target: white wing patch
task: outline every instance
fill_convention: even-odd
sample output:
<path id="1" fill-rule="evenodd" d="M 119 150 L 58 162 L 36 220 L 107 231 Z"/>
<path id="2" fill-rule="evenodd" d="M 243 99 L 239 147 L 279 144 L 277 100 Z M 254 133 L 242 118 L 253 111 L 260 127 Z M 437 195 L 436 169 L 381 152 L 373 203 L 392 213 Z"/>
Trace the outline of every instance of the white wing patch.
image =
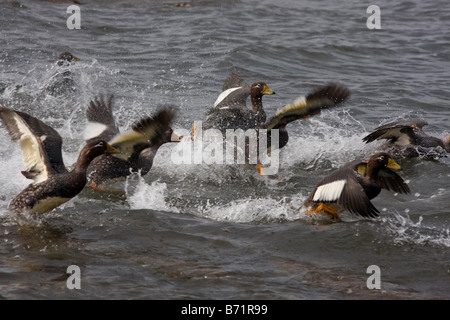
<path id="1" fill-rule="evenodd" d="M 97 122 L 88 122 L 85 129 L 84 134 L 84 140 L 88 140 L 99 136 L 107 129 L 107 126 L 104 124 Z"/>
<path id="2" fill-rule="evenodd" d="M 21 135 L 20 138 L 20 144 L 23 155 L 23 158 L 25 166 L 25 171 L 31 171 L 40 172 L 40 174 L 35 176 L 34 180 L 36 184 L 37 183 L 46 180 L 48 177 L 48 171 L 45 162 L 44 156 L 41 152 L 42 148 L 40 147 L 41 143 L 37 140 L 42 138 L 36 138 L 29 129 L 20 116 L 14 114 L 14 119 L 16 123 L 18 129 Z M 45 140 L 46 136 L 43 136 Z"/>
<path id="3" fill-rule="evenodd" d="M 319 186 L 314 194 L 313 201 L 327 201 L 331 202 L 333 201 L 337 201 L 341 195 L 342 192 L 347 181 L 348 180 L 339 180 L 323 185 Z"/>
<path id="4" fill-rule="evenodd" d="M 219 95 L 214 104 L 214 108 L 215 107 L 223 101 L 228 95 L 237 90 L 243 88 L 241 87 L 234 87 L 236 88 L 231 88 L 224 91 Z"/>

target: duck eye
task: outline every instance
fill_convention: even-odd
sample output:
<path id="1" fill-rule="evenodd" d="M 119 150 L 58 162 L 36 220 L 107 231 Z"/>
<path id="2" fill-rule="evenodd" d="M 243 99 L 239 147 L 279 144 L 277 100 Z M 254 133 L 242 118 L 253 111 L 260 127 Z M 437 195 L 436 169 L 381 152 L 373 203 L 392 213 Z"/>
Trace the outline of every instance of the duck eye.
<path id="1" fill-rule="evenodd" d="M 100 147 L 103 148 L 105 144 L 103 141 L 100 141 L 96 146 L 96 147 Z"/>

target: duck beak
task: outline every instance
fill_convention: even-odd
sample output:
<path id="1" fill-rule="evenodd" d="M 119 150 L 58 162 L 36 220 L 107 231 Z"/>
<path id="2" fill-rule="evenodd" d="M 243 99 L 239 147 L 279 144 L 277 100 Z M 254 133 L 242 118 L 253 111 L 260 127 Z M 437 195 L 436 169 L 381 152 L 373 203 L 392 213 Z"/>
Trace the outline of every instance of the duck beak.
<path id="1" fill-rule="evenodd" d="M 120 152 L 120 150 L 111 146 L 110 144 L 107 144 L 107 148 L 105 152 L 105 154 L 119 154 Z"/>
<path id="2" fill-rule="evenodd" d="M 276 94 L 274 93 L 276 92 L 271 89 L 266 85 L 265 85 L 262 92 L 265 95 L 269 95 Z"/>
<path id="3" fill-rule="evenodd" d="M 392 170 L 401 170 L 401 166 L 391 158 L 389 158 L 388 163 L 386 167 Z"/>
<path id="4" fill-rule="evenodd" d="M 170 143 L 171 142 L 179 142 L 181 141 L 183 137 L 182 136 L 178 136 L 178 135 L 174 133 L 176 132 L 172 132 L 171 137 Z"/>
<path id="5" fill-rule="evenodd" d="M 82 60 L 78 57 L 73 55 L 72 55 L 73 60 L 78 61 Z"/>

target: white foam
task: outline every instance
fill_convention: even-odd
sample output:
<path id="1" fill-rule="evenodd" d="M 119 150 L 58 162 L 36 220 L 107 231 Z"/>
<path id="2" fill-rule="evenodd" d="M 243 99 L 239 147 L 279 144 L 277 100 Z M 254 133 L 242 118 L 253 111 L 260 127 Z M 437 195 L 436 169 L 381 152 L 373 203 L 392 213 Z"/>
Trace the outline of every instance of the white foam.
<path id="1" fill-rule="evenodd" d="M 307 170 L 314 169 L 321 166 L 331 166 L 336 169 L 348 162 L 366 155 L 374 150 L 375 146 L 369 144 L 365 144 L 362 139 L 367 133 L 359 122 L 349 115 L 348 111 L 325 110 L 318 116 L 313 117 L 309 119 L 295 121 L 289 124 L 287 128 L 289 135 L 289 143 L 282 149 L 281 156 L 281 167 L 287 167 L 298 166 L 300 162 L 302 167 Z"/>
<path id="2" fill-rule="evenodd" d="M 294 221 L 300 219 L 301 215 L 297 206 L 292 206 L 292 199 L 288 199 L 284 198 L 279 200 L 270 198 L 259 199 L 251 198 L 232 201 L 226 205 L 208 205 L 200 210 L 197 214 L 203 217 L 219 221 L 229 221 L 239 223 L 245 223 L 283 221 Z"/>
<path id="3" fill-rule="evenodd" d="M 0 176 L 0 184 L 3 186 L 0 195 L 0 209 L 6 209 L 10 201 L 22 190 L 30 183 L 34 181 L 25 178 L 20 172 L 24 169 L 24 165 L 22 155 L 19 144 L 15 142 L 8 142 L 2 141 L 3 145 L 5 148 L 5 153 L 2 152 L 0 156 L 1 158 L 2 173 Z M 1 140 L 5 140 L 5 138 L 0 138 Z M 7 150 L 8 154 L 5 154 Z"/>
<path id="4" fill-rule="evenodd" d="M 412 244 L 421 245 L 435 245 L 450 248 L 450 228 L 443 228 L 432 225 L 425 225 L 423 216 L 419 216 L 417 222 L 414 222 L 407 212 L 403 215 L 397 212 L 393 212 L 393 216 L 383 216 L 381 220 L 385 227 L 386 231 L 393 236 L 393 242 L 398 245 Z"/>
<path id="5" fill-rule="evenodd" d="M 147 183 L 142 176 L 135 174 L 126 179 L 125 188 L 127 197 L 127 201 L 131 208 L 136 210 L 141 209 L 147 209 L 165 211 L 174 212 L 178 213 L 180 211 L 166 202 L 167 189 L 167 185 L 158 181 L 154 181 L 150 184 Z"/>

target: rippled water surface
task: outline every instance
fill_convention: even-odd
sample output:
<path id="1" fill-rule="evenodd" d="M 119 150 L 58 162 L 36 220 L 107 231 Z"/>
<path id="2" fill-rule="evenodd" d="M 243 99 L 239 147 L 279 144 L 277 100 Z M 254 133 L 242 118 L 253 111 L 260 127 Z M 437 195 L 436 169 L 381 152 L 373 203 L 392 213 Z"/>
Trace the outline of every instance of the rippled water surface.
<path id="1" fill-rule="evenodd" d="M 325 83 L 336 82 L 349 87 L 352 97 L 340 107 L 289 125 L 290 141 L 281 153 L 279 174 L 265 179 L 251 169 L 202 164 L 175 164 L 172 157 L 174 146 L 166 144 L 158 151 L 152 171 L 142 178 L 134 176 L 113 185 L 127 191 L 125 196 L 86 190 L 66 204 L 38 218 L 8 213 L 8 202 L 29 183 L 20 173 L 24 165 L 18 143 L 12 141 L 1 122 L 0 133 L 1 192 L 0 197 L 0 298 L 11 299 L 441 299 L 450 299 L 450 158 L 400 160 L 402 177 L 408 181 L 412 194 L 402 195 L 383 190 L 372 202 L 381 211 L 380 218 L 368 220 L 344 214 L 340 223 L 312 219 L 299 213 L 301 203 L 323 177 L 349 161 L 372 154 L 378 144 L 364 144 L 361 139 L 379 125 L 398 119 L 425 118 L 430 124 L 424 128 L 428 133 L 443 138 L 450 130 L 450 7 L 446 1 L 381 1 L 381 30 L 369 30 L 367 24 L 369 2 L 349 1 L 342 3 L 318 1 L 192 1 L 180 8 L 171 1 L 83 1 L 80 5 L 81 29 L 67 29 L 67 4 L 33 0 L 4 1 L 0 5 L 0 105 L 32 114 L 57 129 L 64 139 L 63 152 L 66 163 L 74 162 L 84 142 L 85 110 L 91 98 L 99 94 L 115 94 L 115 118 L 123 131 L 136 120 L 167 104 L 179 107 L 174 129 L 188 131 L 194 121 L 202 121 L 220 92 L 224 80 L 232 70 L 251 83 L 263 79 L 277 94 L 263 99 L 268 114 Z M 41 92 L 56 70 L 56 56 L 66 50 L 82 59 L 70 68 L 77 82 L 77 92 L 57 97 Z M 67 267 L 76 264 L 81 270 L 81 290 L 67 288 Z M 367 267 L 375 265 L 380 268 L 381 289 L 369 289 Z"/>

